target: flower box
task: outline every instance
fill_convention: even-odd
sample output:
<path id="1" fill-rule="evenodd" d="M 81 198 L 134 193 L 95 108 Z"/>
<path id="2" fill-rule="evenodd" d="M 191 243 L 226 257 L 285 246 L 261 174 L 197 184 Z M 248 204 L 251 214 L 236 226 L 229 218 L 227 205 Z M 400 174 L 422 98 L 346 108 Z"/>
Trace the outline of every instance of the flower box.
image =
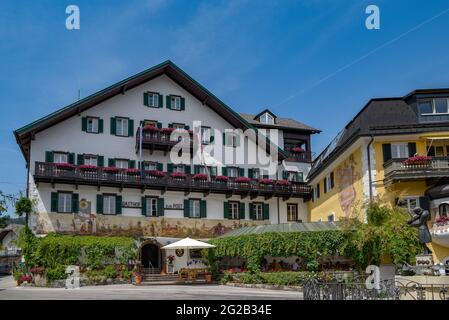
<path id="1" fill-rule="evenodd" d="M 290 149 L 291 152 L 296 153 L 303 153 L 305 150 L 302 148 L 298 147 L 294 147 Z"/>
<path id="2" fill-rule="evenodd" d="M 250 178 L 246 177 L 237 177 L 235 180 L 235 182 L 240 183 L 248 183 L 252 180 Z"/>
<path id="3" fill-rule="evenodd" d="M 174 128 L 162 128 L 160 131 L 163 133 L 170 134 L 176 129 Z"/>
<path id="4" fill-rule="evenodd" d="M 286 186 L 291 184 L 290 181 L 283 179 L 285 180 L 278 180 L 276 181 L 276 185 Z"/>
<path id="5" fill-rule="evenodd" d="M 149 173 L 148 174 L 153 177 L 164 177 L 165 175 L 166 174 L 162 171 L 158 170 L 151 170 L 147 172 Z"/>
<path id="6" fill-rule="evenodd" d="M 85 171 L 95 171 L 99 168 L 97 166 L 91 165 L 82 165 L 78 166 L 79 169 Z"/>
<path id="7" fill-rule="evenodd" d="M 182 179 L 186 178 L 186 174 L 182 172 L 174 172 L 169 175 L 173 178 L 180 179 Z"/>
<path id="8" fill-rule="evenodd" d="M 415 157 L 410 157 L 404 161 L 404 164 L 407 165 L 427 165 L 432 159 L 432 157 L 430 156 L 413 156 Z"/>
<path id="9" fill-rule="evenodd" d="M 70 163 L 55 163 L 54 165 L 59 169 L 64 169 L 71 170 L 75 168 L 75 165 Z"/>
<path id="10" fill-rule="evenodd" d="M 226 182 L 230 179 L 226 176 L 218 176 L 214 179 L 217 181 L 222 182 Z"/>
<path id="11" fill-rule="evenodd" d="M 191 177 L 195 180 L 201 180 L 203 181 L 208 180 L 208 175 L 203 173 L 199 173 L 192 176 L 194 177 Z"/>
<path id="12" fill-rule="evenodd" d="M 104 172 L 109 173 L 115 173 L 119 172 L 119 168 L 115 167 L 104 167 L 103 170 Z"/>
<path id="13" fill-rule="evenodd" d="M 138 175 L 140 172 L 140 170 L 136 168 L 129 168 L 125 170 L 126 174 L 131 175 Z"/>
<path id="14" fill-rule="evenodd" d="M 147 132 L 158 132 L 162 130 L 153 125 L 145 125 L 142 129 L 142 131 Z"/>
<path id="15" fill-rule="evenodd" d="M 273 184 L 273 180 L 268 178 L 261 178 L 263 179 L 259 179 L 259 183 L 265 185 L 271 185 Z"/>

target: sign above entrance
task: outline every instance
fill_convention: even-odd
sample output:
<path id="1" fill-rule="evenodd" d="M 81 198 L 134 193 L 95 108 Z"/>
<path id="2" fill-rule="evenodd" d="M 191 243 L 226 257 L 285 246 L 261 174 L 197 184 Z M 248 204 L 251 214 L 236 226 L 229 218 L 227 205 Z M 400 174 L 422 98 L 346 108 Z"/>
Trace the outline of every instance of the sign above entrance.
<path id="1" fill-rule="evenodd" d="M 122 203 L 122 207 L 125 208 L 141 208 L 141 204 L 140 202 L 128 201 L 123 201 Z"/>

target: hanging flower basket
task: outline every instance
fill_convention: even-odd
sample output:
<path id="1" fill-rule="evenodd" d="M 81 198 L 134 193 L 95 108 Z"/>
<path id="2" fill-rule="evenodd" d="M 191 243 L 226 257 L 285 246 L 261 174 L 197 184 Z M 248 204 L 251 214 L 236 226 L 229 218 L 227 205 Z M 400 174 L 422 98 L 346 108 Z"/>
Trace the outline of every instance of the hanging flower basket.
<path id="1" fill-rule="evenodd" d="M 93 165 L 82 165 L 78 166 L 79 169 L 83 171 L 95 171 L 99 168 L 97 166 Z"/>
<path id="2" fill-rule="evenodd" d="M 192 178 L 195 180 L 199 180 L 203 181 L 208 180 L 208 175 L 203 173 L 197 173 L 199 174 L 195 174 Z"/>
<path id="3" fill-rule="evenodd" d="M 165 175 L 166 174 L 162 171 L 158 170 L 152 170 L 148 171 L 148 173 L 150 176 L 157 177 L 164 177 Z"/>
<path id="4" fill-rule="evenodd" d="M 104 167 L 103 170 L 104 172 L 109 173 L 115 173 L 119 172 L 119 168 L 115 167 Z"/>
<path id="5" fill-rule="evenodd" d="M 217 181 L 222 182 L 226 182 L 230 179 L 226 176 L 220 175 L 222 176 L 218 176 L 214 179 Z"/>
<path id="6" fill-rule="evenodd" d="M 142 131 L 149 132 L 158 132 L 162 130 L 153 125 L 145 125 L 142 129 Z"/>
<path id="7" fill-rule="evenodd" d="M 252 180 L 250 178 L 246 177 L 239 177 L 235 179 L 235 182 L 240 183 L 248 183 Z"/>
<path id="8" fill-rule="evenodd" d="M 268 178 L 261 178 L 263 179 L 259 179 L 259 183 L 265 185 L 271 185 L 273 184 L 273 180 Z"/>
<path id="9" fill-rule="evenodd" d="M 140 170 L 136 168 L 129 168 L 125 170 L 126 174 L 131 175 L 138 175 L 140 172 Z"/>
<path id="10" fill-rule="evenodd" d="M 404 161 L 404 164 L 409 165 L 428 165 L 429 161 L 433 160 L 431 156 L 415 156 L 409 158 Z"/>
<path id="11" fill-rule="evenodd" d="M 172 265 L 175 259 L 175 256 L 174 255 L 170 255 L 167 257 L 167 261 L 169 265 Z"/>
<path id="12" fill-rule="evenodd" d="M 184 179 L 186 178 L 186 174 L 182 172 L 174 172 L 169 175 L 173 178 L 180 179 Z"/>
<path id="13" fill-rule="evenodd" d="M 55 165 L 58 169 L 62 169 L 71 170 L 75 168 L 75 165 L 70 163 L 55 163 Z"/>
<path id="14" fill-rule="evenodd" d="M 298 147 L 294 147 L 290 149 L 292 151 L 290 152 L 297 153 L 303 153 L 305 150 L 302 148 Z"/>
<path id="15" fill-rule="evenodd" d="M 285 186 L 290 185 L 290 181 L 283 179 L 285 180 L 278 180 L 276 181 L 276 185 L 278 185 Z"/>

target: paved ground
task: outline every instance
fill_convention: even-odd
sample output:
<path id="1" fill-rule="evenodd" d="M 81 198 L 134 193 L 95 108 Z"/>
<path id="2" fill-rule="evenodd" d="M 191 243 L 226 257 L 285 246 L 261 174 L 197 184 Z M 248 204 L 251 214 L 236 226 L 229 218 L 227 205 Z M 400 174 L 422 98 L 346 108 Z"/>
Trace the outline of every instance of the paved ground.
<path id="1" fill-rule="evenodd" d="M 132 285 L 115 285 L 105 286 L 83 287 L 71 290 L 66 289 L 23 287 L 16 287 L 11 275 L 6 277 L 0 277 L 0 300 L 17 299 L 23 300 L 26 299 L 84 299 L 132 299 L 155 300 L 168 300 L 172 299 L 181 300 L 208 300 L 212 299 L 229 300 L 246 300 L 250 299 L 263 300 L 269 299 L 270 300 L 278 299 L 283 300 L 298 300 L 302 298 L 299 292 L 287 291 L 259 289 L 242 288 L 217 285 L 200 285 L 190 286 L 168 285 L 141 286 L 137 287 Z"/>

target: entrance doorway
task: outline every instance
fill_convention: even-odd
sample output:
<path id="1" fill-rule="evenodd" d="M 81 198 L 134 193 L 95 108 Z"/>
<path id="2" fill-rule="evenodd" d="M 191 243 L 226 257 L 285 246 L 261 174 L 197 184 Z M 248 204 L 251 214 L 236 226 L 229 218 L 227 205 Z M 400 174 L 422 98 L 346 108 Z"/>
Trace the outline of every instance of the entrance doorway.
<path id="1" fill-rule="evenodd" d="M 160 248 L 157 244 L 153 243 L 147 243 L 143 245 L 142 244 L 140 256 L 141 256 L 141 262 L 144 268 L 149 271 L 152 269 L 160 269 L 161 267 L 161 252 Z"/>

